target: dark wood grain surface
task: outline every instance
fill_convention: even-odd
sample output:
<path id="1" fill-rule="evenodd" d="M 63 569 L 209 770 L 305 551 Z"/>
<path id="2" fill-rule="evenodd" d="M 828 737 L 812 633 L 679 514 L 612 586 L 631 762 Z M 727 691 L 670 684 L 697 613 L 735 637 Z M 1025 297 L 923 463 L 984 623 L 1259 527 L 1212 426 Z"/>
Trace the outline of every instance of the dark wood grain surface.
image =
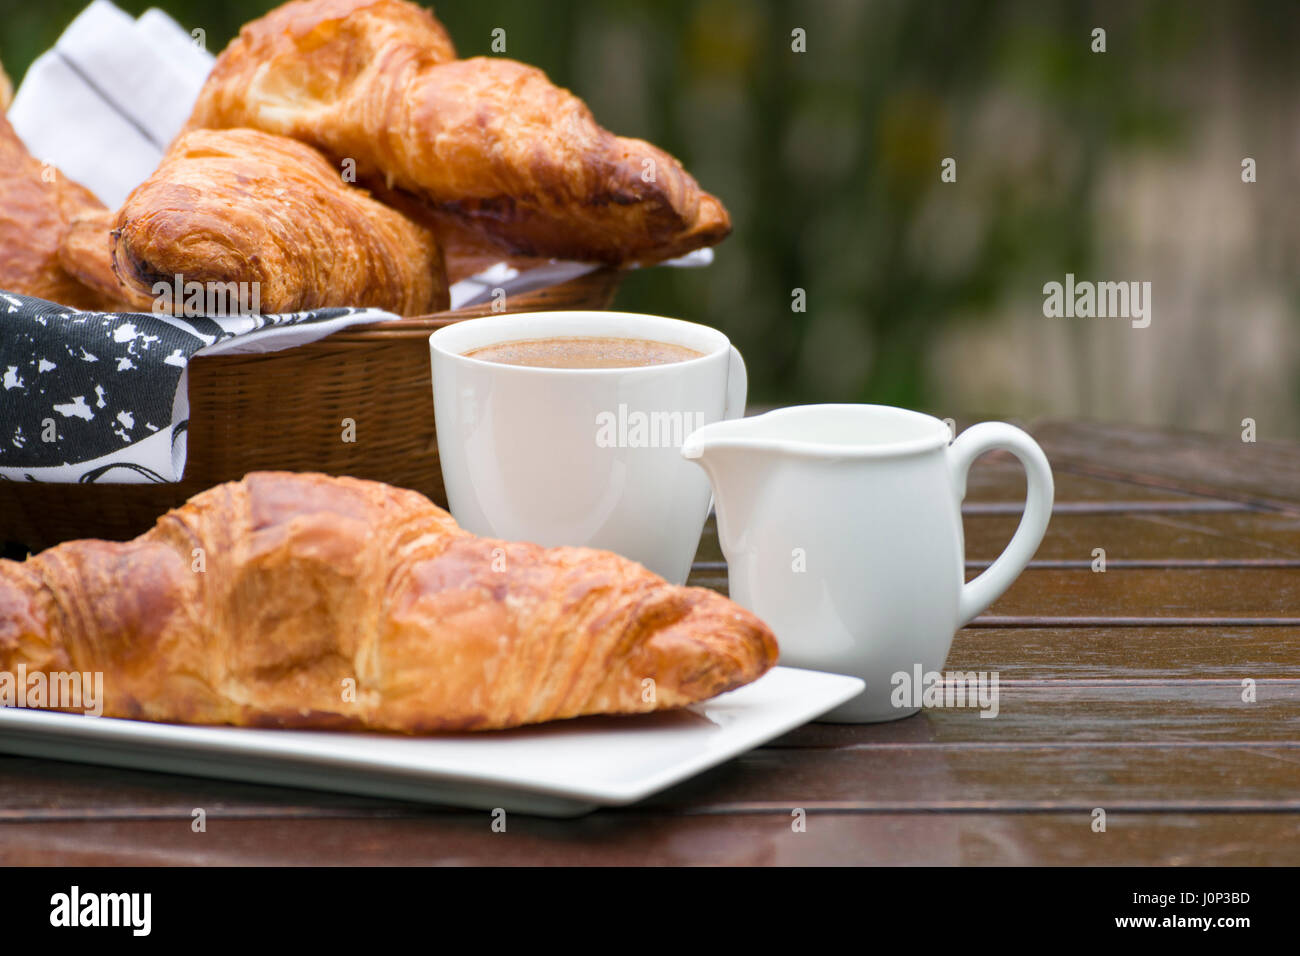
<path id="1" fill-rule="evenodd" d="M 985 720 L 973 709 L 930 709 L 901 722 L 863 726 L 811 724 L 638 805 L 563 821 L 511 815 L 506 834 L 492 832 L 489 814 L 345 796 L 0 756 L 0 862 L 34 864 L 974 864 L 1300 864 L 1300 444 L 1242 441 L 1234 428 L 1217 437 L 1117 426 L 1052 422 L 1032 428 L 1056 468 L 1057 500 L 1053 521 L 1034 562 L 1002 599 L 956 636 L 947 669 L 997 671 L 1000 682 L 999 715 Z M 996 557 L 1014 530 L 1025 481 L 1014 462 L 993 455 L 975 466 L 965 507 L 968 576 Z M 726 589 L 725 567 L 711 526 L 702 541 L 692 582 Z M 206 833 L 191 830 L 194 808 L 207 811 Z M 1095 549 L 1105 549 L 1106 571 L 1094 571 Z M 1106 812 L 1106 832 L 1092 828 L 1098 808 Z M 806 830 L 791 827 L 797 810 L 806 815 Z"/>

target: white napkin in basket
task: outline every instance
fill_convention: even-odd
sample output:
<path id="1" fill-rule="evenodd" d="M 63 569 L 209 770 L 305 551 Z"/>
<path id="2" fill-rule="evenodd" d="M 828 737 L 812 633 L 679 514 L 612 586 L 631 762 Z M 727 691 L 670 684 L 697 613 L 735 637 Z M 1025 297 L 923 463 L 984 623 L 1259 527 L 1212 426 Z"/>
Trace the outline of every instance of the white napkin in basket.
<path id="1" fill-rule="evenodd" d="M 215 58 L 192 41 L 190 35 L 166 14 L 152 8 L 136 21 L 107 0 L 95 0 L 70 24 L 51 50 L 34 60 L 16 94 L 7 117 L 34 157 L 58 167 L 71 179 L 89 188 L 109 209 L 120 206 L 130 191 L 154 171 L 167 146 L 184 125 Z"/>

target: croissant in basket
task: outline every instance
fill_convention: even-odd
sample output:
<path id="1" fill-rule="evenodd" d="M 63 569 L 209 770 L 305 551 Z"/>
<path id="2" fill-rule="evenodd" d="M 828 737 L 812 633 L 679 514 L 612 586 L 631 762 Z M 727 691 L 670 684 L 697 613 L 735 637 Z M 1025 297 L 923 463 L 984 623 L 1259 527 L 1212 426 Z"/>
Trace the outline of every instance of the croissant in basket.
<path id="1" fill-rule="evenodd" d="M 168 722 L 380 730 L 412 733 L 503 728 L 589 714 L 626 714 L 681 707 L 755 680 L 775 663 L 778 648 L 771 631 L 750 613 L 709 589 L 674 587 L 639 565 L 610 553 L 581 548 L 550 548 L 477 538 L 421 495 L 376 482 L 294 473 L 253 473 L 240 482 L 218 485 L 162 517 L 151 531 L 128 543 L 86 540 L 63 543 L 21 563 L 0 560 L 0 672 L 103 672 L 103 715 Z"/>
<path id="2" fill-rule="evenodd" d="M 114 220 L 112 235 L 112 267 L 127 299 L 139 308 L 152 308 L 158 283 L 170 288 L 181 276 L 184 283 L 247 284 L 257 291 L 262 313 L 291 312 L 334 306 L 368 306 L 412 316 L 447 308 L 447 284 L 439 246 L 432 232 L 345 182 L 318 152 L 297 141 L 253 130 L 194 130 L 176 140 L 155 172 L 129 196 Z M 78 249 L 69 243 L 64 257 L 77 258 Z"/>
<path id="3" fill-rule="evenodd" d="M 359 176 L 376 178 L 421 197 L 442 220 L 468 227 L 511 253 L 618 264 L 655 262 L 718 242 L 730 232 L 730 220 L 720 201 L 703 191 L 675 158 L 646 142 L 616 136 L 599 126 L 582 100 L 550 83 L 542 71 L 505 58 L 457 59 L 446 33 L 430 14 L 402 0 L 295 0 L 246 25 L 220 56 L 196 104 L 188 128 L 252 126 L 309 142 L 339 161 L 353 160 Z"/>
<path id="4" fill-rule="evenodd" d="M 39 161 L 30 154 L 0 110 L 0 289 L 31 295 L 75 308 L 101 310 L 114 308 L 119 298 L 91 289 L 66 270 L 60 260 L 60 247 L 77 217 L 104 213 L 104 206 L 85 188 L 67 179 L 59 169 Z"/>

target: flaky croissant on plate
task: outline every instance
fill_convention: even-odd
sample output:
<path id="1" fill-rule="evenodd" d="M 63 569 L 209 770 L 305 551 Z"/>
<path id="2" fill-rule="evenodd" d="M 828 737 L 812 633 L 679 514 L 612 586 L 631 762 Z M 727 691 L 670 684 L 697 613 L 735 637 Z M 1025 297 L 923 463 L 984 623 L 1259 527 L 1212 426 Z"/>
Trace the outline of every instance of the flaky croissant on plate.
<path id="1" fill-rule="evenodd" d="M 618 137 L 599 126 L 582 100 L 550 83 L 542 71 L 502 57 L 456 60 L 449 38 L 429 13 L 401 0 L 295 0 L 246 25 L 219 58 L 198 99 L 187 128 L 255 127 L 310 142 L 337 160 L 353 159 L 361 177 L 376 177 L 425 199 L 436 215 L 473 228 L 511 253 L 617 264 L 656 262 L 720 241 L 731 229 L 723 204 L 705 192 L 671 155 L 641 140 Z"/>
<path id="2" fill-rule="evenodd" d="M 0 561 L 0 672 L 103 672 L 104 716 L 182 723 L 375 730 L 414 733 L 494 729 L 591 714 L 625 714 L 680 707 L 750 682 L 774 665 L 778 649 L 772 633 L 754 616 L 713 591 L 671 586 L 639 565 L 608 552 L 518 544 L 474 537 L 420 494 L 369 481 L 306 474 L 253 473 L 240 482 L 216 486 L 161 518 L 154 529 L 131 542 L 72 541 L 21 562 Z"/>
<path id="3" fill-rule="evenodd" d="M 178 138 L 151 177 L 132 192 L 114 220 L 111 245 L 114 270 L 128 300 L 140 309 L 152 308 L 157 283 L 170 288 L 178 275 L 187 283 L 256 283 L 262 313 L 292 312 L 334 306 L 374 307 L 413 316 L 447 308 L 447 284 L 439 246 L 432 232 L 352 186 L 312 148 L 290 139 L 253 130 L 195 130 Z M 70 245 L 64 249 L 65 258 L 76 258 L 78 250 Z"/>

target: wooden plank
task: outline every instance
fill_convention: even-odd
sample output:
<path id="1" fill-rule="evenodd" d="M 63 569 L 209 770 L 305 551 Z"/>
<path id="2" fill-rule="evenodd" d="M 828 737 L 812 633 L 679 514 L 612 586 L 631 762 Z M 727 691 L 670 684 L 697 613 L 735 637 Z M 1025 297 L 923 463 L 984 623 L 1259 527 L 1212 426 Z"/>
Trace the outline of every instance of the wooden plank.
<path id="1" fill-rule="evenodd" d="M 1115 500 L 1083 501 L 1054 501 L 1053 515 L 1070 514 L 1098 514 L 1154 512 L 1159 513 L 1208 513 L 1266 510 L 1258 506 L 1212 498 L 1191 498 L 1179 502 L 1155 500 L 1149 501 Z M 968 500 L 963 502 L 961 509 L 962 515 L 1020 515 L 1023 511 L 1023 498 L 1002 502 L 996 501 L 974 502 Z"/>
<path id="2" fill-rule="evenodd" d="M 1055 514 L 1033 561 L 1040 567 L 1046 561 L 1074 561 L 1090 569 L 1096 548 L 1103 548 L 1108 569 L 1121 568 L 1134 562 L 1170 566 L 1170 559 L 1218 564 L 1237 562 L 1259 566 L 1300 566 L 1300 516 L 1267 512 L 1241 511 L 1226 513 Z M 1018 525 L 1019 516 L 968 516 L 965 520 L 967 566 L 981 567 L 1000 555 Z"/>
<path id="3" fill-rule="evenodd" d="M 1098 627 L 1185 626 L 1189 627 L 1250 626 L 1300 627 L 1300 566 L 1274 567 L 1109 568 L 1104 574 L 1083 568 L 1032 567 L 1024 571 L 999 600 L 971 623 L 970 627 Z M 725 564 L 704 564 L 694 567 L 687 583 L 729 593 Z M 966 574 L 968 580 L 978 574 L 978 567 L 970 567 Z"/>
<path id="4" fill-rule="evenodd" d="M 1126 679 L 1067 682 L 1056 680 L 1022 682 L 999 677 L 997 716 L 984 718 L 977 707 L 928 707 L 915 717 L 889 723 L 861 725 L 815 723 L 802 726 L 768 745 L 777 748 L 823 747 L 857 749 L 913 748 L 923 744 L 980 746 L 993 761 L 1001 750 L 1015 752 L 1026 743 L 1076 750 L 1087 760 L 1093 743 L 1163 751 L 1168 745 L 1201 746 L 1228 744 L 1295 750 L 1297 780 L 1300 784 L 1300 680 L 1256 679 L 1254 703 L 1243 702 L 1241 680 L 1232 677 L 1177 681 Z"/>
<path id="5" fill-rule="evenodd" d="M 504 833 L 490 833 L 488 814 L 439 814 L 410 820 L 302 821 L 288 827 L 278 820 L 210 821 L 207 833 L 193 834 L 186 820 L 0 825 L 0 863 L 36 865 L 480 865 L 484 866 L 625 865 L 1295 865 L 1300 862 L 1300 813 L 1136 813 L 1108 810 L 1105 833 L 1093 832 L 1091 812 L 942 814 L 877 812 L 857 814 L 807 807 L 804 832 L 795 832 L 790 807 L 722 816 L 674 816 L 632 811 L 559 821 L 510 816 Z"/>
<path id="6" fill-rule="evenodd" d="M 1258 569 L 1226 568 L 1198 569 L 1115 569 L 1100 573 L 1078 569 L 1033 568 L 1026 570 L 999 600 L 973 624 L 979 626 L 1065 622 L 1085 627 L 1088 623 L 1160 621 L 1246 623 L 1259 622 L 1300 627 L 1300 568 Z"/>
<path id="7" fill-rule="evenodd" d="M 1207 499 L 1189 493 L 1122 480 L 1119 476 L 1104 478 L 1078 473 L 1059 466 L 1053 461 L 1055 499 L 1058 504 L 1098 504 L 1125 502 L 1178 507 L 1200 503 Z M 1023 503 L 1026 491 L 1024 472 L 1020 465 L 1008 455 L 994 453 L 977 460 L 968 475 L 965 501 L 969 504 L 990 503 Z"/>
<path id="8" fill-rule="evenodd" d="M 1154 489 L 1175 490 L 1300 512 L 1300 443 L 1289 441 L 1242 442 L 1240 425 L 1228 422 L 1222 435 L 1182 432 L 1143 426 L 1051 421 L 1035 423 L 1030 430 L 1055 465 L 1095 477 L 1136 481 Z"/>
<path id="9" fill-rule="evenodd" d="M 153 816 L 189 816 L 196 807 L 210 814 L 286 818 L 306 816 L 339 817 L 401 813 L 406 804 L 381 799 L 253 784 L 6 755 L 0 757 L 0 821 L 31 819 L 145 818 Z"/>
<path id="10" fill-rule="evenodd" d="M 1163 679 L 1175 678 L 1246 677 L 1257 679 L 1300 679 L 1300 631 L 1293 627 L 1227 627 L 1199 629 L 1160 627 L 1134 628 L 967 628 L 957 633 L 945 666 L 948 670 L 997 669 L 1003 679 L 1063 679 L 1080 680 L 1102 678 Z"/>
<path id="11" fill-rule="evenodd" d="M 1300 746 L 1295 743 L 1133 743 L 1089 741 L 1075 744 L 884 743 L 832 748 L 761 748 L 647 800 L 641 806 L 695 812 L 745 812 L 749 809 L 814 805 L 877 811 L 1033 811 L 1054 810 L 1199 811 L 1300 810 Z"/>

